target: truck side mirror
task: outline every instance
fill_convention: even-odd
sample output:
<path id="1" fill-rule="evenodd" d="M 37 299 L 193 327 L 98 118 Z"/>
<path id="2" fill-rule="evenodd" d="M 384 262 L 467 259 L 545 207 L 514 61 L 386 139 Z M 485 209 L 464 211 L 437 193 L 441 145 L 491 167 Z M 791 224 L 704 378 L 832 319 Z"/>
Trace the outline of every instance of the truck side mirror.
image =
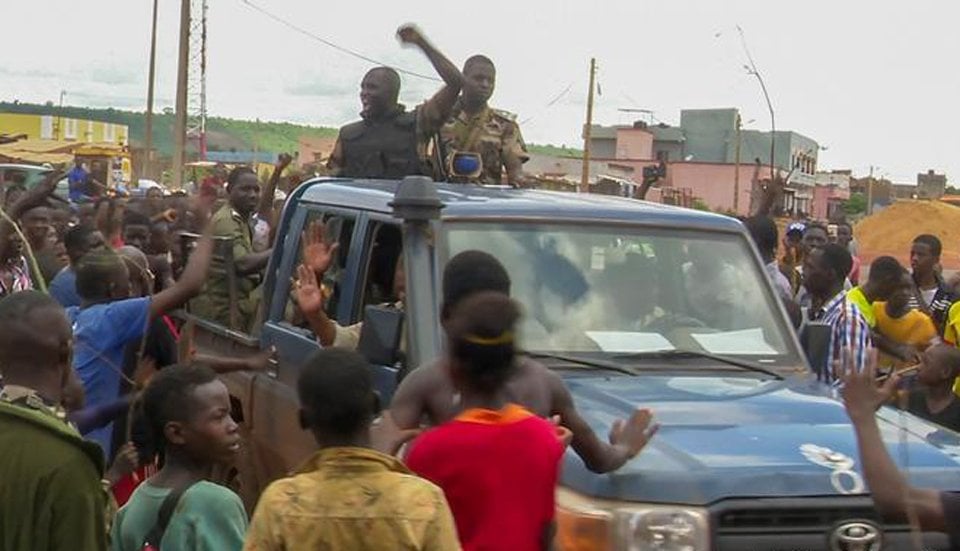
<path id="1" fill-rule="evenodd" d="M 820 377 L 827 373 L 830 368 L 830 359 L 828 355 L 831 337 L 831 325 L 820 322 L 807 322 L 802 329 L 800 333 L 800 341 L 809 363 L 814 372 Z"/>
<path id="2" fill-rule="evenodd" d="M 393 366 L 399 361 L 400 344 L 404 319 L 404 313 L 396 308 L 368 305 L 365 310 L 357 351 L 367 359 L 372 365 Z"/>

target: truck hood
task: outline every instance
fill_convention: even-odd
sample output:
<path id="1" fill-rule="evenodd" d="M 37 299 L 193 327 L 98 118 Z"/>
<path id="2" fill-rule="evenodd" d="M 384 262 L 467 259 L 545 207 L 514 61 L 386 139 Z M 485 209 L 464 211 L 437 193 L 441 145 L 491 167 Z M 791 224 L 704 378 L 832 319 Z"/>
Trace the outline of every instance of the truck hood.
<path id="1" fill-rule="evenodd" d="M 843 495 L 830 476 L 840 467 L 820 459 L 815 446 L 828 449 L 834 460 L 854 462 L 851 471 L 862 474 L 853 428 L 834 389 L 805 378 L 773 380 L 750 377 L 645 375 L 636 377 L 571 377 L 566 380 L 582 416 L 598 435 L 606 436 L 614 420 L 627 417 L 637 407 L 651 408 L 661 429 L 641 454 L 615 472 L 601 475 L 589 472 L 572 449 L 566 450 L 562 485 L 589 495 L 627 501 L 705 505 L 727 498 L 813 496 Z M 901 470 L 909 466 L 910 483 L 945 490 L 960 490 L 960 436 L 900 411 L 884 408 L 879 412 L 882 435 Z M 850 476 L 841 477 L 847 488 L 854 487 Z"/>

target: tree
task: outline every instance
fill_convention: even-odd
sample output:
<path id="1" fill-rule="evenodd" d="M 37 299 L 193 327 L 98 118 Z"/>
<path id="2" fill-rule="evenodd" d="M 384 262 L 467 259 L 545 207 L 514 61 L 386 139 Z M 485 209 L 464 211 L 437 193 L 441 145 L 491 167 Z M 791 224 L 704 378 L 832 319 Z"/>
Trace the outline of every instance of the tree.
<path id="1" fill-rule="evenodd" d="M 850 197 L 843 205 L 843 211 L 849 215 L 854 215 L 866 213 L 867 209 L 867 199 L 863 193 L 852 193 Z"/>

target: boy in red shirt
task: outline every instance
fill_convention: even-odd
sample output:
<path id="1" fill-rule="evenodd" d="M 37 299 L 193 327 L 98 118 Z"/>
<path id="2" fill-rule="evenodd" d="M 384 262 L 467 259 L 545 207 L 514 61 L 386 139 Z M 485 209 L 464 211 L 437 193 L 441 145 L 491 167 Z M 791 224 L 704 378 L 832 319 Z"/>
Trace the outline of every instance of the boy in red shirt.
<path id="1" fill-rule="evenodd" d="M 453 420 L 424 433 L 413 444 L 406 463 L 411 470 L 442 488 L 453 513 L 461 543 L 465 551 L 498 549 L 516 551 L 548 549 L 552 540 L 555 503 L 554 499 L 563 447 L 552 424 L 511 401 L 505 384 L 516 371 L 514 335 L 515 325 L 520 315 L 518 306 L 507 296 L 494 292 L 481 292 L 464 300 L 453 312 L 447 329 L 450 357 L 449 368 L 451 378 L 459 392 L 463 412 Z"/>

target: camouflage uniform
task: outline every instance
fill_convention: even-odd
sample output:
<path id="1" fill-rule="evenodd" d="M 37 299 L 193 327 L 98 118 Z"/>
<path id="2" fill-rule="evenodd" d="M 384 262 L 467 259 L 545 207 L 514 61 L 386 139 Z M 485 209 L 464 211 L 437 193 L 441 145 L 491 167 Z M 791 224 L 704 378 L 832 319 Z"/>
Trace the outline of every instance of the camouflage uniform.
<path id="1" fill-rule="evenodd" d="M 200 294 L 190 302 L 190 309 L 193 314 L 225 326 L 230 326 L 230 288 L 224 266 L 217 270 L 213 268 Z M 253 243 L 253 234 L 249 219 L 244 218 L 231 207 L 229 203 L 225 203 L 215 214 L 211 220 L 212 232 L 215 237 L 230 238 L 232 242 L 232 254 L 235 261 L 254 252 Z M 250 330 L 258 308 L 262 292 L 259 274 L 251 274 L 244 276 L 237 276 L 237 290 L 239 326 L 232 329 L 246 332 Z"/>
<path id="2" fill-rule="evenodd" d="M 525 162 L 529 157 L 515 115 L 486 106 L 480 113 L 472 116 L 466 113 L 458 102 L 454 109 L 451 117 L 439 132 L 439 142 L 445 170 L 449 170 L 451 157 L 454 152 L 465 152 L 476 153 L 481 156 L 482 170 L 477 178 L 456 178 L 448 174 L 448 181 L 464 182 L 468 181 L 485 184 L 501 184 L 503 172 L 508 160 L 515 159 Z"/>

